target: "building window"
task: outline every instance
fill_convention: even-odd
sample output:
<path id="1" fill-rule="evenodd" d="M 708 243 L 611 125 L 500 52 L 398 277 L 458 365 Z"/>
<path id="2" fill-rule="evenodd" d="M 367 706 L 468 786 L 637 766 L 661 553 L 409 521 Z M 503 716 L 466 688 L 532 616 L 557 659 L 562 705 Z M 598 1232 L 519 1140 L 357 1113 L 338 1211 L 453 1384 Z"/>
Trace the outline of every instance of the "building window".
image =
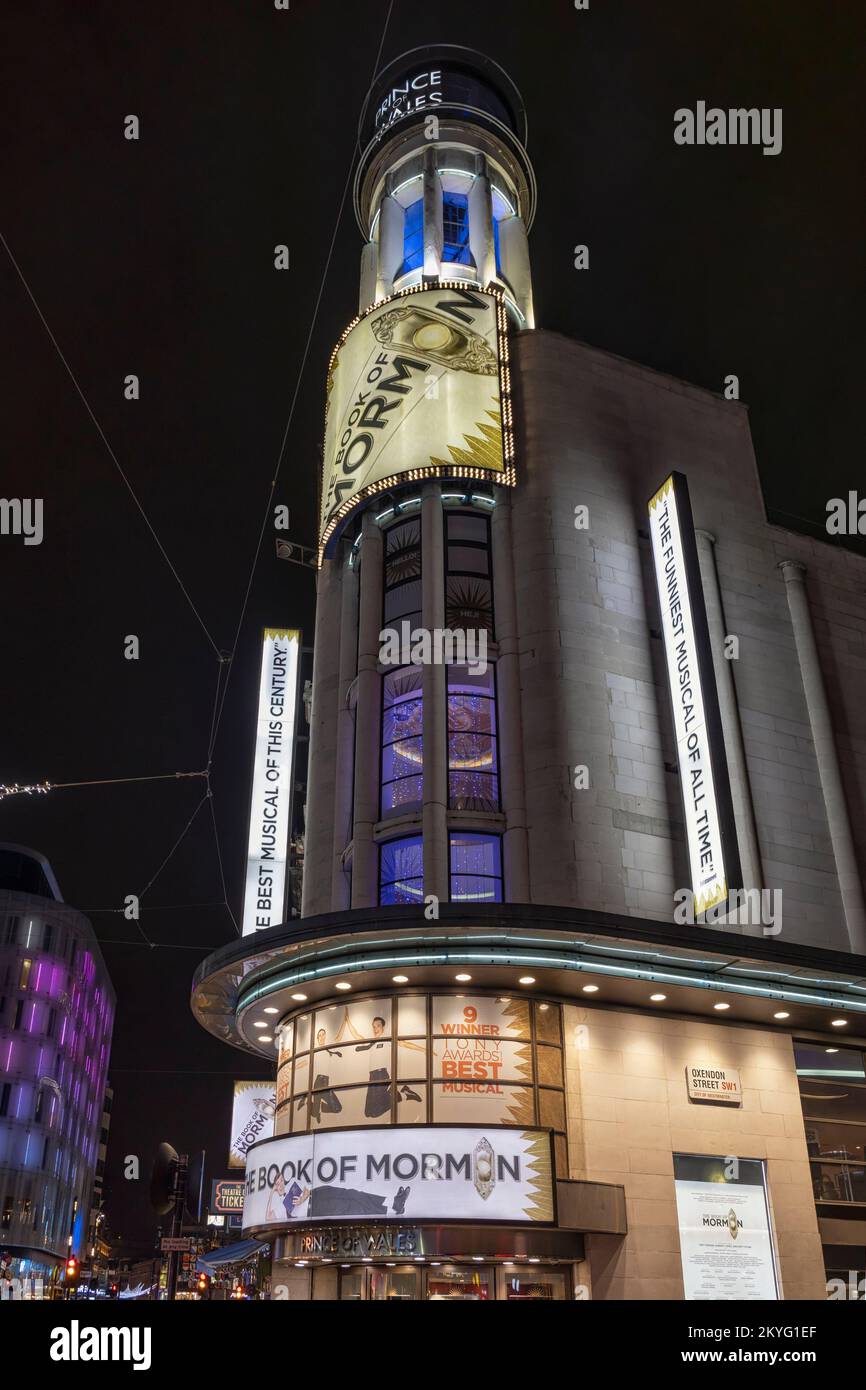
<path id="1" fill-rule="evenodd" d="M 469 242 L 469 222 L 468 199 L 466 194 L 447 192 L 443 196 L 443 261 L 474 266 L 474 260 L 471 254 Z"/>
<path id="2" fill-rule="evenodd" d="M 422 672 L 420 667 L 410 667 L 384 676 L 383 684 L 381 791 L 381 816 L 386 817 L 420 811 L 422 802 L 423 776 L 423 733 Z"/>
<path id="3" fill-rule="evenodd" d="M 381 905 L 398 904 L 420 904 L 423 900 L 423 856 L 421 835 L 393 840 L 382 845 L 380 852 L 380 885 L 379 900 Z"/>
<path id="4" fill-rule="evenodd" d="M 6 1230 L 10 1229 L 11 1225 L 13 1210 L 13 1200 L 11 1196 L 6 1196 L 3 1201 L 2 1216 L 0 1220 L 0 1228 Z"/>
<path id="5" fill-rule="evenodd" d="M 18 1000 L 16 1004 L 16 1010 L 13 1025 L 13 1029 L 18 1030 L 21 1025 L 24 1002 L 23 1000 Z"/>
<path id="6" fill-rule="evenodd" d="M 32 965 L 32 960 L 26 957 L 22 962 L 20 975 L 19 988 L 23 990 L 27 990 L 29 982 Z"/>
<path id="7" fill-rule="evenodd" d="M 448 673 L 448 749 L 449 805 L 452 809 L 467 811 L 497 811 L 499 807 L 499 793 L 495 680 L 495 668 L 491 663 L 483 675 L 474 674 L 464 667 L 450 667 Z"/>
<path id="8" fill-rule="evenodd" d="M 807 1042 L 796 1042 L 795 1057 L 815 1202 L 821 1204 L 866 1205 L 866 1057 L 858 1050 L 824 1046 Z"/>
<path id="9" fill-rule="evenodd" d="M 454 832 L 450 836 L 450 893 L 452 901 L 502 902 L 501 838 L 496 835 Z"/>
<path id="10" fill-rule="evenodd" d="M 446 627 L 452 630 L 485 632 L 491 641 L 494 636 L 494 624 L 490 527 L 490 518 L 477 512 L 445 512 L 446 542 L 445 609 Z"/>
<path id="11" fill-rule="evenodd" d="M 500 227 L 500 219 L 494 216 L 493 219 L 493 231 L 495 255 L 495 265 L 497 275 L 501 275 Z"/>
<path id="12" fill-rule="evenodd" d="M 9 1104 L 11 1093 L 11 1083 L 3 1083 L 0 1093 L 0 1117 L 4 1117 L 8 1114 Z"/>
<path id="13" fill-rule="evenodd" d="M 410 204 L 404 209 L 403 261 L 398 272 L 398 277 L 423 266 L 424 253 L 423 238 L 423 196 Z"/>
<path id="14" fill-rule="evenodd" d="M 384 537 L 383 594 L 383 627 L 394 627 L 399 632 L 401 623 L 405 621 L 411 625 L 420 624 L 422 599 L 421 588 L 422 563 L 420 515 L 389 526 Z"/>

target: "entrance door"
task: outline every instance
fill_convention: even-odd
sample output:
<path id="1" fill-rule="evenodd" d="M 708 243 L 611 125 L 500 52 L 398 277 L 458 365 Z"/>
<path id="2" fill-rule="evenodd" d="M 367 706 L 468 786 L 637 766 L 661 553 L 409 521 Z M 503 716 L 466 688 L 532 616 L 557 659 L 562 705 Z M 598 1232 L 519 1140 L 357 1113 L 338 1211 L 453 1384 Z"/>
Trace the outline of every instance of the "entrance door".
<path id="1" fill-rule="evenodd" d="M 426 1298 L 431 1301 L 486 1301 L 494 1299 L 494 1270 L 490 1267 L 482 1265 L 464 1266 L 444 1264 L 440 1267 L 430 1267 L 427 1272 Z"/>
<path id="2" fill-rule="evenodd" d="M 412 1301 L 420 1298 L 420 1270 L 411 1265 L 390 1267 L 378 1265 L 365 1270 L 367 1282 L 367 1298 L 371 1300 Z"/>

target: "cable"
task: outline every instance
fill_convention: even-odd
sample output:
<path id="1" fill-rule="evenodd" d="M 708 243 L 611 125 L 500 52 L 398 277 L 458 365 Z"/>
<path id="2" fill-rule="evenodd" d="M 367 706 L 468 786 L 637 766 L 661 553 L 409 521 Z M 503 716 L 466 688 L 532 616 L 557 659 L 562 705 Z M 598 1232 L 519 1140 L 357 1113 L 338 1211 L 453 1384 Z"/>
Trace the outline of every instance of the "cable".
<path id="1" fill-rule="evenodd" d="M 0 240 L 70 379 L 89 416 L 149 531 L 208 641 L 219 656 L 218 650 L 203 620 L 154 528 L 95 415 L 40 308 L 33 293 L 4 236 L 0 231 Z"/>
<path id="2" fill-rule="evenodd" d="M 271 505 L 283 460 L 296 405 L 323 294 L 352 176 L 355 160 L 360 151 L 360 133 L 356 138 L 321 279 L 283 435 L 253 560 L 235 633 L 229 660 L 229 666 L 213 737 L 215 742 L 220 724 L 242 624 L 244 619 L 264 535 L 271 509 Z M 377 73 L 393 9 L 394 0 L 390 0 L 368 90 Z"/>

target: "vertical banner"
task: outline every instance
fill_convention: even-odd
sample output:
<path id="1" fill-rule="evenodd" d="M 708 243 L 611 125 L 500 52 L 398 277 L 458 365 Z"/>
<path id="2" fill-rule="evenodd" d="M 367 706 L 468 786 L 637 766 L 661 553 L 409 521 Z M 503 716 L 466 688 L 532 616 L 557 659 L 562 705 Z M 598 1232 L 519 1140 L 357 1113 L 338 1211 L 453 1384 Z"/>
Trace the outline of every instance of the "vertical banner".
<path id="1" fill-rule="evenodd" d="M 265 628 L 264 632 L 254 758 L 243 913 L 243 936 L 278 924 L 284 920 L 288 850 L 292 817 L 294 750 L 299 684 L 301 637 L 300 630 Z"/>
<path id="2" fill-rule="evenodd" d="M 673 472 L 648 502 L 649 525 L 673 718 L 691 874 L 695 917 L 727 903 L 730 888 L 739 888 L 739 860 L 720 713 L 687 482 L 682 474 Z"/>

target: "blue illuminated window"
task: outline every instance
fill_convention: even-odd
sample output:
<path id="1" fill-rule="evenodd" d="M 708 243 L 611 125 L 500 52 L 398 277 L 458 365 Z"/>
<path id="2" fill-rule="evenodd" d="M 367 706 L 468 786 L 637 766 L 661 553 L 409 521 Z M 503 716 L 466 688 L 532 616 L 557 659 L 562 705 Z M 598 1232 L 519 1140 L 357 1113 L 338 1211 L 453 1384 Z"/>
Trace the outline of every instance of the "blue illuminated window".
<path id="1" fill-rule="evenodd" d="M 380 877 L 379 900 L 381 905 L 398 904 L 421 904 L 423 900 L 423 852 L 421 835 L 393 840 L 383 844 L 380 851 Z"/>
<path id="2" fill-rule="evenodd" d="M 385 676 L 383 682 L 381 791 L 381 815 L 385 817 L 420 811 L 422 803 L 423 775 L 423 728 L 422 673 L 420 667 L 409 667 Z"/>
<path id="3" fill-rule="evenodd" d="M 424 248 L 423 243 L 423 198 L 418 198 L 404 209 L 403 261 L 398 272 L 398 276 L 423 267 Z"/>
<path id="4" fill-rule="evenodd" d="M 494 216 L 493 221 L 493 230 L 495 253 L 495 264 L 497 276 L 501 274 L 500 232 L 500 220 Z"/>
<path id="5" fill-rule="evenodd" d="M 503 901 L 501 857 L 501 837 L 494 835 L 463 833 L 451 833 L 450 838 L 450 889 L 452 901 L 477 902 L 499 902 Z"/>
<path id="6" fill-rule="evenodd" d="M 496 704 L 494 668 L 491 663 L 483 674 L 476 674 L 465 668 L 451 666 L 448 671 L 448 751 L 449 807 L 462 811 L 499 811 L 499 791 Z"/>
<path id="7" fill-rule="evenodd" d="M 469 244 L 469 216 L 467 195 L 447 192 L 443 196 L 443 253 L 442 258 L 444 262 L 474 265 Z"/>

